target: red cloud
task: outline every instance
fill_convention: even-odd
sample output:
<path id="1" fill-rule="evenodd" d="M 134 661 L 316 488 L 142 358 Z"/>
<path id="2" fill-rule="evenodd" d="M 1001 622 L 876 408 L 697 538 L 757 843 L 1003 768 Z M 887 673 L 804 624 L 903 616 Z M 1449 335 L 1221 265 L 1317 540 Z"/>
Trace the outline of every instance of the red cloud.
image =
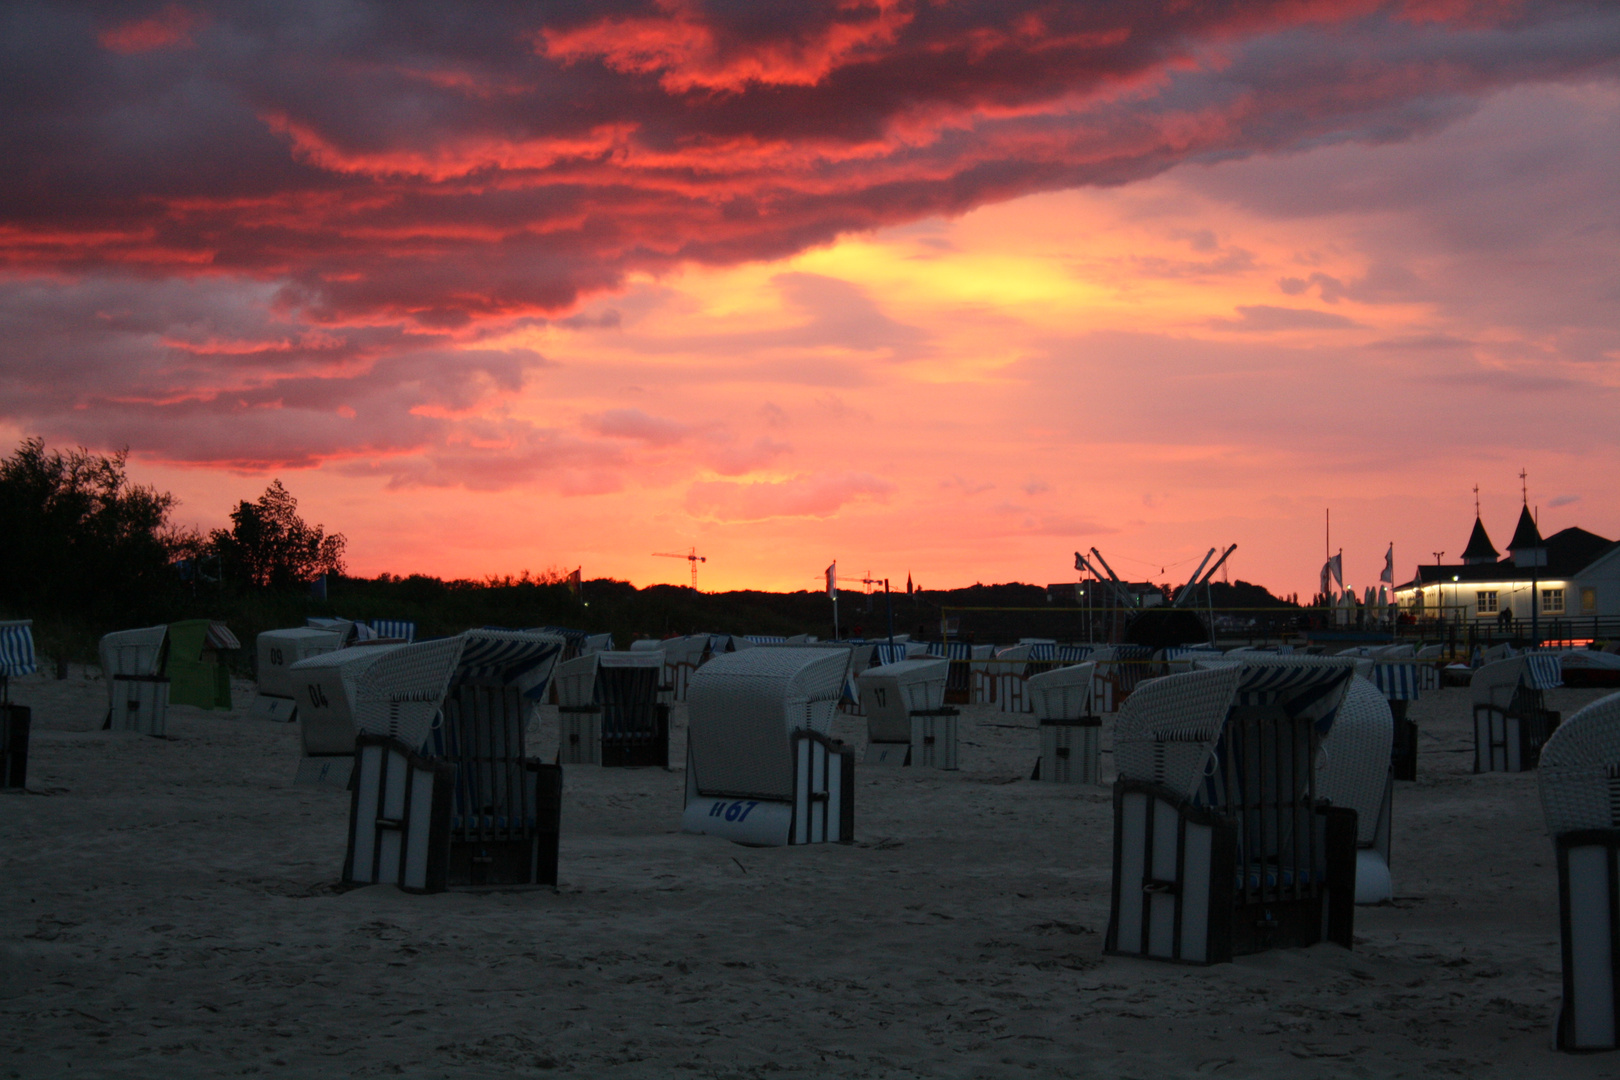
<path id="1" fill-rule="evenodd" d="M 208 16 L 222 33 L 135 70 L 99 49 L 76 53 L 49 21 L 9 36 L 2 144 L 11 167 L 0 181 L 0 262 L 25 275 L 116 268 L 147 275 L 233 274 L 286 284 L 283 301 L 317 322 L 375 317 L 449 328 L 480 319 L 558 311 L 636 271 L 658 272 L 684 260 L 723 263 L 780 256 L 848 233 L 1073 184 L 1127 182 L 1187 160 L 1347 138 L 1392 139 L 1437 126 L 1495 85 L 1581 72 L 1605 60 L 1613 6 L 1571 3 L 1524 9 L 1489 0 L 1250 0 L 1209 3 L 1058 4 L 1035 0 L 937 5 L 872 0 L 786 7 L 668 1 L 546 9 L 539 25 L 509 15 L 467 18 L 446 7 L 401 20 L 382 8 L 305 35 L 291 10 L 223 7 Z M 186 42 L 203 17 L 175 6 L 102 34 L 106 48 L 147 49 Z"/>
<path id="2" fill-rule="evenodd" d="M 750 85 L 813 86 L 838 68 L 864 60 L 882 59 L 912 19 L 911 5 L 893 0 L 847 0 L 826 6 L 827 18 L 803 35 L 752 38 L 711 17 L 699 4 L 681 0 L 656 0 L 650 13 L 628 16 L 611 15 L 570 29 L 542 28 L 536 43 L 543 54 L 567 63 L 585 59 L 601 59 L 612 70 L 632 74 L 657 74 L 662 88 L 677 94 L 694 90 L 740 92 Z"/>
<path id="3" fill-rule="evenodd" d="M 855 0 L 795 5 L 616 0 L 513 10 L 428 4 L 408 16 L 380 0 L 350 0 L 343 17 L 320 20 L 312 7 L 172 5 L 90 36 L 72 5 L 43 5 L 0 35 L 0 273 L 5 273 L 2 418 L 105 444 L 112 437 L 176 461 L 225 461 L 245 468 L 341 459 L 386 472 L 397 483 L 495 482 L 545 468 L 568 469 L 577 491 L 610 489 L 623 440 L 685 449 L 726 476 L 757 468 L 785 452 L 783 443 L 610 412 L 577 439 L 507 421 L 499 412 L 539 359 L 485 353 L 454 359 L 483 335 L 571 309 L 582 296 L 690 261 L 725 264 L 784 256 L 852 233 L 1065 186 L 1126 183 L 1180 164 L 1348 140 L 1395 141 L 1444 126 L 1505 84 L 1578 77 L 1611 63 L 1620 9 L 1599 1 L 1532 5 L 1491 0 L 1233 0 L 1066 4 L 1045 0 Z M 805 324 L 759 334 L 751 344 L 804 352 L 831 342 L 903 361 L 928 356 L 927 335 L 891 320 L 850 286 L 800 273 L 777 282 Z M 772 485 L 700 484 L 691 497 L 715 516 L 820 512 L 846 489 L 802 479 Z M 1332 315 L 1250 306 L 1232 328 L 1264 331 Z M 855 360 L 795 366 L 823 382 L 858 382 Z M 481 453 L 500 466 L 455 479 Z"/>
<path id="4" fill-rule="evenodd" d="M 99 33 L 96 40 L 104 48 L 123 55 L 147 52 L 181 45 L 188 46 L 193 45 L 192 34 L 204 21 L 202 17 L 175 4 L 168 4 L 156 15 L 119 24 Z"/>

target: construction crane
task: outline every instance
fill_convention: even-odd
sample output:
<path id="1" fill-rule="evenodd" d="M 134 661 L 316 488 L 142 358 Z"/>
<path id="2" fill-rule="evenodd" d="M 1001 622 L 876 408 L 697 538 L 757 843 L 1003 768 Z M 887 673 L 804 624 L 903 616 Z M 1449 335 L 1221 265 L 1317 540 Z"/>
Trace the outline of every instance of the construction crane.
<path id="1" fill-rule="evenodd" d="M 651 553 L 656 557 L 668 557 L 688 560 L 690 564 L 692 582 L 691 586 L 696 592 L 698 585 L 698 564 L 706 562 L 706 557 L 697 555 L 694 546 L 690 552 L 685 554 L 675 553 Z"/>

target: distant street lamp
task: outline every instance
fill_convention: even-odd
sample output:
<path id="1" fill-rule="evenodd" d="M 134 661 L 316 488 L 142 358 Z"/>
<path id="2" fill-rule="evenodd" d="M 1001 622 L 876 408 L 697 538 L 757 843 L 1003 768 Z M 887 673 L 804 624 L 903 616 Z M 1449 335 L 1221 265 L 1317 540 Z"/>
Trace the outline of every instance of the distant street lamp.
<path id="1" fill-rule="evenodd" d="M 1434 551 L 1436 566 L 1436 587 L 1437 591 L 1436 600 L 1437 618 L 1442 629 L 1444 624 L 1443 586 L 1442 567 L 1443 551 Z"/>

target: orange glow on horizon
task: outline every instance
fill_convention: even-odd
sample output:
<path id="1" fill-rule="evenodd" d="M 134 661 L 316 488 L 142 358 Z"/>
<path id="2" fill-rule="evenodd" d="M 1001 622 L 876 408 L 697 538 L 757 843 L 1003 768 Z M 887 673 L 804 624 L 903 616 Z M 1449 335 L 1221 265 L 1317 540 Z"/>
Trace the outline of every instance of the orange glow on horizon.
<path id="1" fill-rule="evenodd" d="M 1309 595 L 1330 541 L 1357 588 L 1373 581 L 1391 542 L 1401 569 L 1463 541 L 1477 481 L 1492 535 L 1506 534 L 1525 467 L 1547 532 L 1572 524 L 1619 536 L 1620 325 L 1613 243 L 1620 91 L 1606 46 L 1620 29 L 1613 5 L 1480 0 L 1258 0 L 1240 5 L 938 5 L 862 0 L 771 9 L 666 0 L 517 9 L 480 21 L 430 6 L 402 22 L 367 13 L 315 23 L 283 11 L 160 1 L 139 14 L 95 19 L 47 4 L 17 27 L 16 154 L 0 216 L 0 437 L 130 451 L 135 475 L 181 497 L 180 523 L 210 528 L 280 477 L 314 520 L 349 536 L 351 571 L 473 578 L 572 567 L 641 584 L 686 582 L 685 566 L 650 553 L 699 549 L 704 588 L 815 588 L 828 561 L 935 586 L 1070 579 L 1074 550 L 1099 546 L 1126 576 L 1175 583 L 1210 546 L 1237 542 L 1230 576 Z"/>
<path id="2" fill-rule="evenodd" d="M 477 577 L 583 565 L 586 575 L 682 585 L 687 570 L 650 553 L 695 545 L 710 558 L 700 579 L 704 590 L 810 588 L 832 558 L 943 588 L 979 582 L 1069 580 L 1073 549 L 1099 545 L 1125 574 L 1176 583 L 1208 545 L 1239 542 L 1229 573 L 1283 592 L 1311 593 L 1322 550 L 1322 508 L 1330 506 L 1353 580 L 1370 583 L 1391 540 L 1403 567 L 1462 527 L 1472 478 L 1508 466 L 1452 461 L 1406 446 L 1382 456 L 1379 434 L 1424 425 L 1434 396 L 1407 390 L 1430 373 L 1388 359 L 1380 342 L 1461 330 L 1434 302 L 1339 296 L 1333 283 L 1367 279 L 1375 259 L 1352 239 L 1366 218 L 1266 218 L 1207 197 L 1180 171 L 1133 187 L 1036 195 L 945 219 L 859 234 L 779 260 L 640 276 L 581 305 L 578 324 L 556 321 L 462 342 L 459 349 L 532 351 L 545 359 L 523 387 L 448 406 L 418 406 L 417 415 L 473 418 L 462 445 L 548 462 L 512 478 L 436 475 L 391 488 L 382 459 L 362 452 L 331 455 L 320 468 L 222 475 L 211 469 L 142 464 L 185 499 L 181 516 L 219 525 L 229 505 L 279 474 L 314 519 L 349 535 L 352 572 Z M 1334 416 L 1345 388 L 1367 412 L 1367 449 L 1312 448 L 1310 412 Z M 1541 451 L 1532 470 L 1551 484 L 1595 475 L 1567 452 Z M 1505 354 L 1534 345 L 1501 326 L 1474 335 L 1478 349 Z M 503 416 L 555 433 L 539 451 L 502 433 Z M 1262 403 L 1277 424 L 1266 431 L 1220 421 Z M 1593 502 L 1579 523 L 1612 535 L 1620 519 Z M 187 346 L 248 351 L 249 342 Z"/>

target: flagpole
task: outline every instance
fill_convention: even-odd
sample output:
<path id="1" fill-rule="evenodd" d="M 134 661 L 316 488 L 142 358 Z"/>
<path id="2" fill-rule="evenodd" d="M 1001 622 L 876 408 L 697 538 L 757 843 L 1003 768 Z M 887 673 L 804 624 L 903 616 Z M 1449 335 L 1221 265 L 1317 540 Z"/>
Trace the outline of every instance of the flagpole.
<path id="1" fill-rule="evenodd" d="M 838 600 L 836 582 L 836 559 L 827 567 L 826 576 L 826 585 L 829 596 L 833 603 L 834 611 L 834 640 L 840 640 L 838 613 Z"/>

